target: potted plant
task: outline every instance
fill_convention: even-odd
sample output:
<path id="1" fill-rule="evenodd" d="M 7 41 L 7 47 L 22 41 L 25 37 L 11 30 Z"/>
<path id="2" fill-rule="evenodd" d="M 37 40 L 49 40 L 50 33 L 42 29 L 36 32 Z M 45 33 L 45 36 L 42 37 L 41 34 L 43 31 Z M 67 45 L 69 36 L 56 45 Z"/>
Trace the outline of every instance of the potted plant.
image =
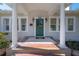
<path id="1" fill-rule="evenodd" d="M 10 47 L 9 46 L 9 42 L 10 43 L 5 37 L 6 33 L 2 32 L 0 32 L 0 55 L 4 55 L 2 54 L 6 53 L 6 48 Z"/>

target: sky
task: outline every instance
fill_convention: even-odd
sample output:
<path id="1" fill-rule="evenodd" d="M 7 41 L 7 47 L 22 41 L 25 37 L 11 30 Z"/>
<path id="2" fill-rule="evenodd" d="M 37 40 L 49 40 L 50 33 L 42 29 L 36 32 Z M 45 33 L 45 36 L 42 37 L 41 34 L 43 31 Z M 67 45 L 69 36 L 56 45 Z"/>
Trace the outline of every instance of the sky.
<path id="1" fill-rule="evenodd" d="M 3 10 L 11 10 L 11 8 L 5 4 L 0 4 L 0 9 Z"/>
<path id="2" fill-rule="evenodd" d="M 69 7 L 69 9 L 75 11 L 75 10 L 79 10 L 79 3 L 72 3 Z M 12 9 L 5 4 L 0 4 L 0 9 L 3 10 L 10 10 Z"/>
<path id="3" fill-rule="evenodd" d="M 76 11 L 74 10 L 79 10 L 79 3 L 74 3 L 70 5 L 70 10 Z"/>

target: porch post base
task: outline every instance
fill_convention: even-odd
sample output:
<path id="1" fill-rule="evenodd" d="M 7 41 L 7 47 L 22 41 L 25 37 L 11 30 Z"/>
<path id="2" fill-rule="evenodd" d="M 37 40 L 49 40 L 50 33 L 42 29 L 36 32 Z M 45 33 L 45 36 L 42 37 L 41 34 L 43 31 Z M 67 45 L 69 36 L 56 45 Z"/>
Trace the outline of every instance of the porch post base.
<path id="1" fill-rule="evenodd" d="M 17 45 L 11 45 L 11 49 L 13 50 L 16 49 Z"/>
<path id="2" fill-rule="evenodd" d="M 58 46 L 63 49 L 65 48 L 69 48 L 65 45 L 63 45 L 59 44 Z"/>

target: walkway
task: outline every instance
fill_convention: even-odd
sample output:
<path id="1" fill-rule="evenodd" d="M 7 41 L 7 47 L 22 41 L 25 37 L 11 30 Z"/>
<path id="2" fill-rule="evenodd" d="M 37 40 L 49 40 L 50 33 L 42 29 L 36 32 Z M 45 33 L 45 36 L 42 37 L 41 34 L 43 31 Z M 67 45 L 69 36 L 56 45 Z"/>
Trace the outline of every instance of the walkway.
<path id="1" fill-rule="evenodd" d="M 31 38 L 29 39 L 25 42 L 18 42 L 19 48 L 18 47 L 15 51 L 14 49 L 15 55 L 16 56 L 65 56 L 65 54 L 59 49 L 61 48 L 59 48 L 54 44 L 57 43 L 49 38 L 48 40 L 47 38 L 43 39 L 37 39 Z"/>

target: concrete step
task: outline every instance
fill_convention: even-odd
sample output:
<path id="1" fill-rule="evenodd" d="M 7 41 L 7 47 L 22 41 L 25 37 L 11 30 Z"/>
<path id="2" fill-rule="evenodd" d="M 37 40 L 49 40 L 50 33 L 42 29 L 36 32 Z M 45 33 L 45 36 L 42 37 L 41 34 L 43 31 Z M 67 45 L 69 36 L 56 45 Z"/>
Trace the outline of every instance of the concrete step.
<path id="1" fill-rule="evenodd" d="M 40 49 L 42 50 L 38 49 L 40 50 L 36 49 L 32 50 L 33 49 L 25 49 L 27 50 L 20 48 L 18 48 L 14 50 L 13 51 L 17 57 L 18 55 L 21 56 L 26 55 L 26 56 L 30 55 L 28 56 L 34 55 L 39 56 L 37 55 L 44 56 L 65 56 L 65 55 L 62 51 L 58 50 L 44 50 Z"/>
<path id="2" fill-rule="evenodd" d="M 19 45 L 16 49 L 13 50 L 15 56 L 28 56 L 29 54 L 29 56 L 33 55 L 36 56 L 34 55 L 39 56 L 37 55 L 44 56 L 65 56 L 65 54 L 61 51 L 59 47 L 58 47 L 53 43 L 49 44 L 45 43 L 39 44 L 41 43 L 26 43 L 28 44 L 24 43 L 25 44 L 22 43 L 20 44 Z"/>

